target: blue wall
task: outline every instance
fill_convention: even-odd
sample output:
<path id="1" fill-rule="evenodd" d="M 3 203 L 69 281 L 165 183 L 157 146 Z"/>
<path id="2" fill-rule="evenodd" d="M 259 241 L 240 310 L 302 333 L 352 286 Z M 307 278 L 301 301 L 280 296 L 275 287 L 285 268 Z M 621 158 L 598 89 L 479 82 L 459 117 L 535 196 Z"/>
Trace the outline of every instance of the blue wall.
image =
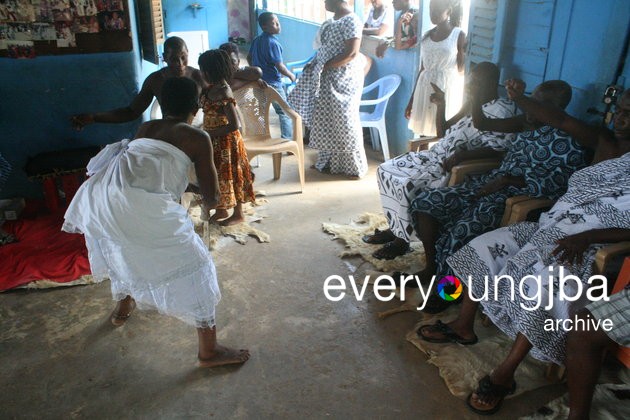
<path id="1" fill-rule="evenodd" d="M 277 35 L 280 42 L 283 47 L 283 58 L 285 62 L 297 61 L 310 57 L 314 52 L 312 44 L 320 25 L 319 23 L 305 21 L 282 15 L 278 15 L 279 21 L 281 25 L 281 33 Z M 262 31 L 257 25 L 257 35 Z"/>
<path id="2" fill-rule="evenodd" d="M 140 121 L 124 124 L 95 124 L 80 132 L 74 131 L 69 123 L 72 114 L 106 110 L 123 106 L 129 103 L 138 90 L 138 74 L 141 68 L 136 39 L 134 42 L 134 51 L 118 53 L 48 56 L 20 60 L 0 57 L 0 113 L 2 117 L 0 123 L 0 152 L 13 166 L 13 171 L 0 197 L 41 197 L 41 184 L 36 181 L 29 181 L 22 169 L 28 157 L 42 152 L 106 144 L 133 135 Z M 133 33 L 136 33 L 133 0 L 130 0 L 130 17 Z"/>
<path id="3" fill-rule="evenodd" d="M 164 21 L 166 33 L 184 31 L 195 31 L 204 30 L 208 31 L 208 45 L 212 48 L 217 48 L 221 44 L 228 41 L 227 0 L 200 0 L 193 2 L 199 4 L 204 7 L 195 12 L 188 6 L 194 1 L 186 0 L 162 0 L 164 15 Z"/>
<path id="4" fill-rule="evenodd" d="M 543 0 L 538 2 L 520 1 L 508 1 L 504 43 L 501 59 L 505 76 L 523 78 L 528 84 L 528 91 L 543 80 L 560 79 L 567 81 L 573 88 L 573 98 L 567 110 L 572 115 L 595 122 L 600 118 L 587 115 L 588 107 L 598 107 L 602 109 L 601 97 L 607 85 L 614 82 L 617 65 L 630 19 L 630 2 L 623 0 L 603 0 L 596 2 L 581 0 Z M 626 79 L 626 85 L 630 86 L 630 80 Z"/>
<path id="5" fill-rule="evenodd" d="M 418 50 L 412 50 L 398 51 L 390 48 L 383 59 L 373 57 L 374 61 L 371 69 L 365 81 L 366 85 L 387 74 L 397 74 L 401 76 L 402 82 L 396 93 L 391 97 L 386 114 L 386 121 L 388 133 L 390 152 L 392 156 L 406 152 L 408 148 L 408 140 L 413 137 L 413 133 L 407 129 L 407 121 L 404 117 L 404 113 L 414 82 L 418 66 Z M 313 53 L 312 42 L 320 25 L 316 23 L 279 15 L 282 31 L 278 36 L 283 48 L 285 62 L 300 60 L 308 57 Z"/>

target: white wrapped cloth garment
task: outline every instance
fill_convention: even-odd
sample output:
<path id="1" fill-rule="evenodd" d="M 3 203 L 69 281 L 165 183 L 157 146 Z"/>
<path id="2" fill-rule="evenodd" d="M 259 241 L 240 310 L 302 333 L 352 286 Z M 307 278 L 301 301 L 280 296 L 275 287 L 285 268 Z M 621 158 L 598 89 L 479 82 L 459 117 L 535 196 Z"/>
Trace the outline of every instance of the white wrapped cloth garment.
<path id="1" fill-rule="evenodd" d="M 214 265 L 209 251 L 195 231 L 187 212 L 178 202 L 188 183 L 188 171 L 192 163 L 185 153 L 171 144 L 158 140 L 144 138 L 131 141 L 126 140 L 109 145 L 90 161 L 88 168 L 89 179 L 81 186 L 65 213 L 64 231 L 84 234 L 93 276 L 110 277 L 114 300 L 121 300 L 128 294 L 135 299 L 139 308 L 152 308 L 198 327 L 212 327 L 215 323 L 215 306 L 221 298 Z"/>

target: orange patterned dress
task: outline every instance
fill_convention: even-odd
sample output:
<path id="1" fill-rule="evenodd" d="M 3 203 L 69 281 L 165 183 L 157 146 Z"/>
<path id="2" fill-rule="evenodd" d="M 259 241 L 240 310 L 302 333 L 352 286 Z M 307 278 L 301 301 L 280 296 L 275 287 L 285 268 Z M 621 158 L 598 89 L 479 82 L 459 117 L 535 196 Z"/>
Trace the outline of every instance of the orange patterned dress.
<path id="1" fill-rule="evenodd" d="M 237 203 L 256 202 L 253 187 L 253 176 L 240 131 L 238 129 L 224 136 L 211 136 L 214 156 L 214 161 L 218 175 L 220 195 L 218 209 L 232 209 Z M 234 98 L 227 98 L 220 100 L 210 100 L 203 94 L 199 101 L 204 112 L 203 129 L 208 131 L 214 128 L 227 125 L 229 121 L 223 110 L 224 106 L 230 103 L 236 105 Z"/>

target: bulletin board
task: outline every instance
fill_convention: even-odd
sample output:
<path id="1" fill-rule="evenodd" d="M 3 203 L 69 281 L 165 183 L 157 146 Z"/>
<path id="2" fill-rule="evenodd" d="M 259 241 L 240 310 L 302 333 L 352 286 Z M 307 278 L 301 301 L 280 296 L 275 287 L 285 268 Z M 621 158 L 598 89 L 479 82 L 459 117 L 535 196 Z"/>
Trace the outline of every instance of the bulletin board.
<path id="1" fill-rule="evenodd" d="M 132 45 L 127 0 L 0 0 L 0 57 L 21 58 L 31 58 L 44 55 L 74 54 L 131 51 Z"/>

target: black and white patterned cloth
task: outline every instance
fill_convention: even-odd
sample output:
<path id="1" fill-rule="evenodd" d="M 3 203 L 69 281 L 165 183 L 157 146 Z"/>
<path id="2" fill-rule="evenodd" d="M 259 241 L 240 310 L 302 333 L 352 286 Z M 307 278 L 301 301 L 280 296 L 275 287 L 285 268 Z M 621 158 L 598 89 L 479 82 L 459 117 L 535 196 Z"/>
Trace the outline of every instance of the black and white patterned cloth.
<path id="1" fill-rule="evenodd" d="M 589 302 L 585 292 L 579 300 L 571 302 L 559 299 L 558 282 L 561 266 L 565 276 L 571 274 L 580 278 L 585 291 L 588 279 L 592 276 L 592 265 L 596 251 L 602 244 L 591 246 L 586 253 L 582 264 L 562 266 L 552 254 L 557 245 L 556 240 L 592 229 L 621 228 L 630 228 L 630 152 L 619 158 L 607 160 L 574 173 L 570 178 L 568 191 L 557 202 L 549 212 L 542 214 L 538 223 L 525 222 L 492 231 L 474 239 L 447 259 L 456 276 L 470 287 L 474 296 L 478 299 L 487 296 L 481 303 L 485 312 L 500 329 L 513 339 L 520 332 L 533 344 L 532 355 L 537 359 L 561 364 L 565 361 L 566 331 L 544 330 L 545 322 L 549 319 L 572 319 L 575 313 Z M 495 289 L 493 278 L 508 275 L 517 283 L 513 297 L 510 282 L 500 281 Z M 578 285 L 571 281 L 565 284 L 565 293 L 569 296 L 577 295 Z M 518 290 L 518 283 L 524 278 L 523 287 L 525 298 Z M 539 295 L 541 303 L 540 308 L 534 309 Z M 541 279 L 541 291 L 537 287 L 536 277 Z M 546 310 L 551 296 L 552 308 Z M 487 288 L 485 284 L 486 276 L 489 280 Z"/>
<path id="2" fill-rule="evenodd" d="M 410 152 L 384 162 L 377 168 L 377 179 L 384 213 L 388 220 L 390 228 L 396 236 L 409 242 L 416 238 L 409 214 L 409 207 L 418 194 L 429 189 L 443 187 L 447 185 L 450 175 L 443 170 L 443 161 L 460 150 L 472 150 L 488 147 L 498 151 L 505 151 L 514 139 L 516 134 L 477 130 L 472 123 L 472 116 L 467 116 L 461 119 L 448 130 L 443 138 L 426 151 Z M 500 98 L 484 104 L 482 110 L 487 118 L 500 119 L 513 117 L 517 112 L 517 105 L 508 99 Z"/>
<path id="3" fill-rule="evenodd" d="M 324 70 L 324 64 L 335 56 L 343 52 L 347 40 L 361 38 L 363 24 L 356 14 L 349 14 L 337 20 L 327 20 L 320 30 L 321 46 L 312 62 L 306 67 L 297 84 L 288 97 L 289 104 L 301 115 L 305 125 L 311 128 L 310 146 L 319 149 L 318 159 L 315 166 L 318 170 L 357 176 L 364 176 L 368 167 L 363 142 L 359 113 L 359 108 L 363 84 L 363 69 L 365 64 L 363 59 L 355 59 L 342 66 Z"/>

